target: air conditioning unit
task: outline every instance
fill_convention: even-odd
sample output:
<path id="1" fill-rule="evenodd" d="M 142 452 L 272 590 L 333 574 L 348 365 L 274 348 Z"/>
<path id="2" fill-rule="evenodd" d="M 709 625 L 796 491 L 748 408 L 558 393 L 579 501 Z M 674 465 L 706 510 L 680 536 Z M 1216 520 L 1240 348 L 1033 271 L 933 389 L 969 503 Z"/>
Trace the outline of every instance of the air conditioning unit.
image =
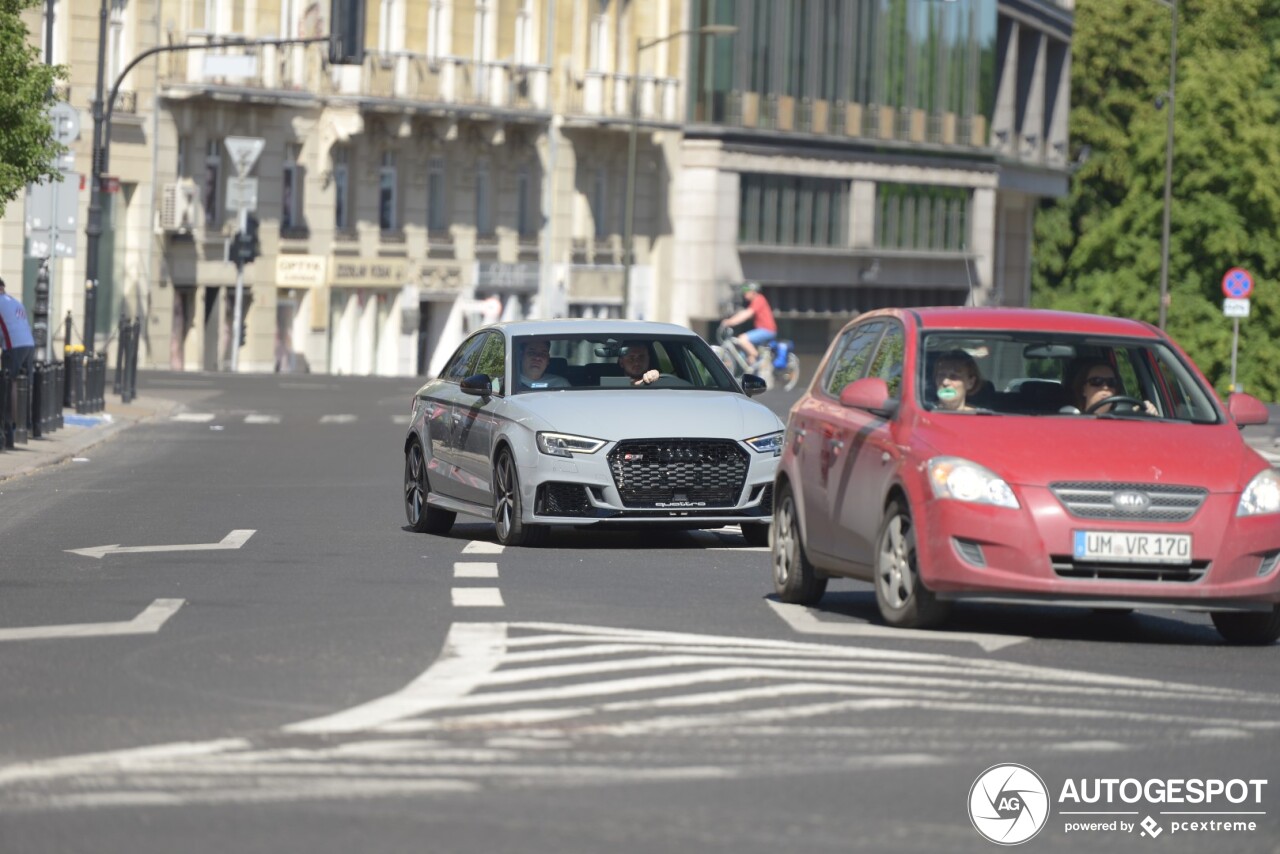
<path id="1" fill-rule="evenodd" d="M 161 231 L 176 233 L 191 233 L 199 219 L 198 188 L 192 180 L 182 180 L 164 185 L 159 214 Z"/>

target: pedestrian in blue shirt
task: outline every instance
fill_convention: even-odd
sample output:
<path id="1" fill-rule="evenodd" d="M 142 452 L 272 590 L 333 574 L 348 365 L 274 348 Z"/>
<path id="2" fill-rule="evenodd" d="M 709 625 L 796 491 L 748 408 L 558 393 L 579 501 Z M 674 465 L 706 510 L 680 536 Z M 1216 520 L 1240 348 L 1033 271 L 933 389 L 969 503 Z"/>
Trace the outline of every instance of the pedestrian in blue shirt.
<path id="1" fill-rule="evenodd" d="M 16 401 L 16 379 L 20 376 L 27 376 L 27 389 L 31 388 L 34 376 L 34 362 L 35 340 L 24 307 L 20 301 L 6 293 L 4 280 L 0 278 L 0 364 L 11 379 L 9 401 Z M 16 430 L 16 421 L 11 420 L 2 425 L 4 433 L 3 440 L 6 447 L 12 447 Z M 14 418 L 11 405 L 10 419 Z"/>

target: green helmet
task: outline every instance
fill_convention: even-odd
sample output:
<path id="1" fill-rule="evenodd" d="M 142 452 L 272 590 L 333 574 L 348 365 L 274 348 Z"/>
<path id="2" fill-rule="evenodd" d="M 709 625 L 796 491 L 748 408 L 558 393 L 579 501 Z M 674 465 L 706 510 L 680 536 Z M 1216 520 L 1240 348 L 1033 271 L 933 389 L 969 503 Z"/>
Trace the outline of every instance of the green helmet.
<path id="1" fill-rule="evenodd" d="M 740 291 L 744 296 L 751 293 L 759 292 L 760 287 L 758 282 L 750 281 L 745 281 L 740 287 Z"/>

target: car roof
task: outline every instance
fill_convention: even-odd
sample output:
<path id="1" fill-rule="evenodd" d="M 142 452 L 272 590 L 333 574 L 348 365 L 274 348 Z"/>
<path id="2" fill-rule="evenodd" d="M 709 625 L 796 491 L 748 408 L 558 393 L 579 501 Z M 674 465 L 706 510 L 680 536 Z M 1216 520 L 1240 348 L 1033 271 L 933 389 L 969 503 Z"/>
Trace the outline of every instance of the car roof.
<path id="1" fill-rule="evenodd" d="M 698 337 L 688 328 L 678 324 L 614 319 L 569 318 L 560 319 L 511 321 L 495 324 L 489 327 L 500 330 L 511 336 L 604 335 L 626 337 L 688 336 Z"/>
<path id="2" fill-rule="evenodd" d="M 881 314 L 901 317 L 909 322 L 911 316 L 915 316 L 921 329 L 1021 330 L 1146 338 L 1158 338 L 1162 336 L 1157 328 L 1144 321 L 1083 313 L 1031 308 L 967 306 L 944 306 L 902 309 L 884 309 L 861 315 L 857 321 Z"/>

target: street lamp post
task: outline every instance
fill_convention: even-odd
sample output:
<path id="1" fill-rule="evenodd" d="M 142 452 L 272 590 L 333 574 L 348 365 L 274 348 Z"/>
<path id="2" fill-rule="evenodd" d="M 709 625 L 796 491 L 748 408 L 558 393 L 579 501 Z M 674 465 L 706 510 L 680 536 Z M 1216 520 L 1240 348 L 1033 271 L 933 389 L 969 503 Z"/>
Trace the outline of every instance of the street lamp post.
<path id="1" fill-rule="evenodd" d="M 622 309 L 623 317 L 629 317 L 632 269 L 634 264 L 634 215 L 638 125 L 639 121 L 639 63 L 641 53 L 657 45 L 688 35 L 730 35 L 738 32 L 735 25 L 706 25 L 698 28 L 681 30 L 668 35 L 647 41 L 637 37 L 633 65 L 633 76 L 630 97 L 630 116 L 627 169 L 624 210 L 624 247 Z"/>
<path id="2" fill-rule="evenodd" d="M 1171 19 L 1168 104 L 1165 165 L 1161 258 L 1160 291 L 1158 325 L 1160 329 L 1165 330 L 1170 299 L 1168 288 L 1170 257 L 1170 229 L 1172 193 L 1172 171 L 1174 147 L 1175 90 L 1176 86 L 1177 5 L 1175 0 L 1155 0 L 1170 10 Z"/>

